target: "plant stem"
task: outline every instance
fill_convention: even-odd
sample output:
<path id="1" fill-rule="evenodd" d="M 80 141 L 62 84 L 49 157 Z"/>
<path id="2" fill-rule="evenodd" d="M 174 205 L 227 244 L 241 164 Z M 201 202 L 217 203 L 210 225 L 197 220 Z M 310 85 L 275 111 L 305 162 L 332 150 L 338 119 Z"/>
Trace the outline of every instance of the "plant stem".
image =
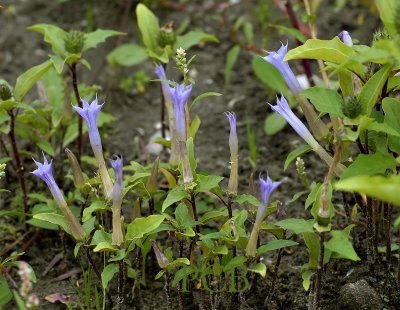
<path id="1" fill-rule="evenodd" d="M 374 230 L 373 213 L 373 209 L 372 211 L 373 206 L 372 199 L 368 197 L 367 196 L 366 212 L 367 232 L 366 230 L 367 236 L 367 250 L 368 262 L 370 271 L 374 270 L 373 269 L 373 266 L 375 262 L 374 240 Z"/>
<path id="2" fill-rule="evenodd" d="M 71 74 L 74 93 L 79 107 L 82 108 L 82 103 L 81 98 L 79 93 L 77 77 L 77 72 L 76 68 L 77 64 L 78 63 L 74 62 L 69 67 Z M 83 121 L 82 117 L 78 117 L 78 129 L 77 150 L 77 159 L 79 164 L 81 163 L 81 159 L 83 143 Z"/>
<path id="3" fill-rule="evenodd" d="M 29 219 L 27 214 L 29 211 L 28 200 L 24 176 L 24 172 L 25 168 L 22 164 L 18 148 L 16 141 L 15 132 L 15 116 L 13 112 L 13 110 L 12 110 L 8 112 L 8 113 L 10 117 L 10 130 L 8 135 L 10 142 L 12 146 L 13 155 L 15 160 L 17 176 L 21 188 L 22 194 L 24 213 L 25 222 Z M 27 224 L 25 224 L 25 225 L 27 229 Z"/>
<path id="4" fill-rule="evenodd" d="M 320 247 L 319 256 L 319 262 L 315 286 L 314 307 L 315 310 L 319 310 L 321 307 L 321 292 L 322 282 L 323 272 L 324 264 L 323 266 L 324 256 L 324 232 L 323 232 L 319 234 Z"/>
<path id="5" fill-rule="evenodd" d="M 93 268 L 97 277 L 101 284 L 102 280 L 101 275 L 99 270 L 95 264 L 91 256 L 89 247 L 85 247 L 86 253 L 87 258 L 89 262 Z M 108 291 L 106 291 L 107 298 L 110 304 L 111 307 L 111 309 L 113 304 L 112 299 Z"/>
<path id="6" fill-rule="evenodd" d="M 190 201 L 192 208 L 194 219 L 197 223 L 198 221 L 198 217 L 195 198 L 195 193 L 192 191 L 190 194 Z M 199 235 L 200 232 L 200 228 L 198 224 L 196 224 L 196 231 Z"/>
<path id="7" fill-rule="evenodd" d="M 384 206 L 384 225 L 386 244 L 386 262 L 390 267 L 391 259 L 391 237 L 390 232 L 391 226 L 392 206 L 389 204 L 385 203 Z"/>
<path id="8" fill-rule="evenodd" d="M 119 310 L 123 310 L 124 309 L 125 293 L 124 295 L 125 279 L 124 262 L 125 261 L 121 260 L 119 262 L 119 275 L 118 273 L 119 278 L 118 285 L 118 289 L 117 306 Z"/>
<path id="9" fill-rule="evenodd" d="M 167 309 L 170 310 L 172 309 L 172 305 L 170 291 L 170 276 L 167 271 L 165 274 L 165 282 L 164 289 L 166 296 L 167 305 Z"/>
<path id="10" fill-rule="evenodd" d="M 274 267 L 274 271 L 271 282 L 271 286 L 267 297 L 264 302 L 264 308 L 266 308 L 267 309 L 270 302 L 274 294 L 276 287 L 276 282 L 279 268 L 282 257 L 283 252 L 283 248 L 279 249 L 276 262 Z M 286 240 L 286 232 L 284 232 L 283 240 Z"/>
<path id="11" fill-rule="evenodd" d="M 229 218 L 231 219 L 233 216 L 232 206 L 233 202 L 232 203 L 232 199 L 229 195 L 228 200 L 228 201 L 226 205 L 227 205 L 228 213 Z"/>

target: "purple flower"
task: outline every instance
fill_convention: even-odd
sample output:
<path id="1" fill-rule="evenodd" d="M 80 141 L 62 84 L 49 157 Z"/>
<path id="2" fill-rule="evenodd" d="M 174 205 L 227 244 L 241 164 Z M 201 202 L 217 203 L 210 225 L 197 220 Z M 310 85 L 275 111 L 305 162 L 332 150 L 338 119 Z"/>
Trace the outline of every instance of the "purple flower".
<path id="1" fill-rule="evenodd" d="M 113 195 L 113 200 L 116 199 L 121 200 L 122 198 L 122 188 L 123 188 L 122 184 L 123 180 L 122 175 L 123 164 L 123 160 L 122 156 L 117 156 L 116 154 L 116 159 L 112 160 L 110 160 L 111 165 L 114 171 L 115 176 L 115 180 L 113 188 L 113 192 L 112 197 Z"/>
<path id="2" fill-rule="evenodd" d="M 270 104 L 271 108 L 285 118 L 285 119 L 297 133 L 300 136 L 315 150 L 319 148 L 319 144 L 315 139 L 310 132 L 297 116 L 292 111 L 287 101 L 282 94 L 280 100 L 277 96 L 277 105 L 273 106 Z"/>
<path id="3" fill-rule="evenodd" d="M 77 220 L 69 208 L 52 174 L 52 161 L 48 162 L 47 158 L 43 154 L 44 160 L 43 164 L 33 159 L 38 168 L 31 173 L 42 179 L 46 183 L 63 214 L 66 221 L 67 221 L 70 231 L 69 231 L 76 240 L 85 240 L 86 235 L 81 224 Z"/>
<path id="4" fill-rule="evenodd" d="M 350 47 L 353 45 L 352 39 L 348 31 L 343 30 L 343 31 L 338 34 L 337 37 L 345 44 Z"/>
<path id="5" fill-rule="evenodd" d="M 175 122 L 177 137 L 178 141 L 186 141 L 186 122 L 185 105 L 190 95 L 192 88 L 192 83 L 186 86 L 182 83 L 174 87 L 169 86 L 169 91 L 174 108 L 174 112 Z"/>
<path id="6" fill-rule="evenodd" d="M 110 161 L 112 167 L 114 171 L 115 177 L 115 181 L 113 186 L 112 195 L 113 204 L 112 211 L 113 216 L 112 217 L 113 228 L 112 235 L 112 240 L 113 244 L 120 245 L 123 241 L 123 235 L 121 213 L 121 209 L 123 194 L 123 180 L 122 176 L 123 164 L 123 160 L 122 156 L 115 156 L 116 159 Z"/>
<path id="7" fill-rule="evenodd" d="M 270 196 L 281 183 L 282 182 L 273 182 L 269 176 L 266 176 L 268 177 L 264 180 L 261 178 L 259 179 L 261 192 L 261 203 L 257 211 L 256 221 L 257 223 L 261 223 L 265 217 L 267 208 L 269 204 Z"/>
<path id="8" fill-rule="evenodd" d="M 232 153 L 236 153 L 237 155 L 238 149 L 238 142 L 236 128 L 236 116 L 234 112 L 225 112 L 225 114 L 227 117 L 229 121 L 230 125 L 230 129 L 229 144 L 231 152 Z"/>
<path id="9" fill-rule="evenodd" d="M 229 181 L 228 186 L 228 193 L 235 195 L 237 194 L 238 182 L 238 140 L 236 130 L 236 117 L 235 113 L 231 112 L 225 112 L 225 114 L 228 118 L 230 125 L 229 145 L 230 149 L 230 160 L 231 168 Z"/>
<path id="10" fill-rule="evenodd" d="M 302 89 L 299 82 L 290 68 L 288 63 L 283 60 L 287 53 L 288 44 L 284 45 L 282 44 L 281 48 L 277 52 L 271 51 L 273 52 L 268 52 L 269 56 L 263 57 L 263 59 L 271 64 L 276 67 L 281 74 L 290 90 L 296 95 L 299 94 Z"/>
<path id="11" fill-rule="evenodd" d="M 164 67 L 163 65 L 156 65 L 155 72 L 159 80 L 161 80 L 163 84 L 167 84 L 167 85 L 169 84 L 165 82 L 166 79 L 167 81 L 167 79 Z"/>
<path id="12" fill-rule="evenodd" d="M 100 105 L 98 104 L 97 95 L 90 105 L 87 101 L 81 99 L 83 103 L 83 108 L 78 107 L 73 105 L 74 110 L 85 120 L 88 128 L 90 142 L 95 155 L 102 153 L 102 146 L 99 131 L 97 125 L 97 121 L 98 115 L 104 103 Z"/>
<path id="13" fill-rule="evenodd" d="M 52 173 L 52 161 L 49 163 L 47 159 L 43 153 L 43 155 L 44 160 L 43 164 L 33 159 L 36 165 L 37 165 L 37 169 L 32 172 L 31 173 L 35 175 L 41 179 L 46 183 L 52 194 L 57 203 L 65 203 L 64 197 L 63 196 L 57 184 L 56 183 Z"/>

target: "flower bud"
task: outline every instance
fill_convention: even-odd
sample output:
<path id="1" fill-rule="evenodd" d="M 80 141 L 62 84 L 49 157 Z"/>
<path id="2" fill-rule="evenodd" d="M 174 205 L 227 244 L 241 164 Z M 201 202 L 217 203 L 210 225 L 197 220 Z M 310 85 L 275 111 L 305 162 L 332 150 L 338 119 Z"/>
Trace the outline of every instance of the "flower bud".
<path id="1" fill-rule="evenodd" d="M 343 30 L 342 32 L 341 32 L 337 35 L 340 40 L 345 44 L 350 47 L 354 45 L 353 44 L 352 39 L 348 31 Z"/>
<path id="2" fill-rule="evenodd" d="M 238 181 L 238 140 L 236 130 L 236 117 L 235 113 L 231 112 L 225 112 L 226 117 L 227 116 L 230 123 L 230 134 L 229 138 L 230 156 L 231 171 L 228 186 L 228 194 L 237 195 Z"/>
<path id="3" fill-rule="evenodd" d="M 85 35 L 84 33 L 80 31 L 73 30 L 68 33 L 67 34 L 64 40 L 65 49 L 68 53 L 75 54 L 81 53 L 84 47 L 85 41 Z"/>
<path id="4" fill-rule="evenodd" d="M 358 97 L 346 97 L 342 104 L 342 111 L 345 116 L 351 119 L 353 119 L 360 115 L 362 111 L 362 107 L 361 104 L 357 98 Z"/>
<path id="5" fill-rule="evenodd" d="M 4 101 L 12 98 L 12 91 L 10 85 L 4 80 L 0 79 L 0 99 Z"/>
<path id="6" fill-rule="evenodd" d="M 79 188 L 79 189 L 83 187 L 84 183 L 84 179 L 82 171 L 78 161 L 72 151 L 67 148 L 66 147 L 65 151 L 68 157 L 69 162 L 72 169 L 73 176 L 74 182 L 75 187 Z"/>
<path id="7" fill-rule="evenodd" d="M 157 259 L 158 265 L 163 269 L 169 264 L 169 260 L 168 259 L 160 249 L 158 246 L 156 241 L 154 240 L 152 240 L 152 246 Z"/>
<path id="8" fill-rule="evenodd" d="M 161 47 L 164 47 L 168 45 L 173 46 L 176 40 L 176 35 L 174 32 L 173 25 L 174 27 L 173 22 L 170 22 L 163 26 L 160 30 L 160 32 L 158 36 L 158 42 Z"/>
<path id="9" fill-rule="evenodd" d="M 152 195 L 156 192 L 158 188 L 157 184 L 159 163 L 159 157 L 157 157 L 153 164 L 151 174 L 148 180 L 146 188 L 148 188 L 147 189 L 151 196 Z"/>

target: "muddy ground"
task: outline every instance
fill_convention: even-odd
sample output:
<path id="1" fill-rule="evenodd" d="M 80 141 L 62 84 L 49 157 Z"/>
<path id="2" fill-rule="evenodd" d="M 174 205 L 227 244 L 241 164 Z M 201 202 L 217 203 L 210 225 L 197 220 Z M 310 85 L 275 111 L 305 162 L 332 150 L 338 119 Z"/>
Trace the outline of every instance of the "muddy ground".
<path id="1" fill-rule="evenodd" d="M 252 10 L 257 9 L 257 1 L 243 1 L 222 13 L 217 9 L 201 10 L 212 2 L 190 1 L 185 7 L 153 6 L 161 25 L 172 20 L 178 23 L 189 16 L 191 29 L 199 27 L 219 38 L 220 43 L 206 44 L 190 49 L 188 55 L 198 55 L 192 66 L 196 83 L 193 90 L 193 98 L 207 90 L 223 93 L 222 97 L 212 97 L 198 104 L 193 111 L 192 116 L 198 115 L 202 122 L 196 138 L 195 150 L 199 169 L 229 177 L 228 123 L 223 113 L 228 110 L 237 113 L 240 150 L 240 187 L 242 192 L 247 191 L 249 178 L 252 170 L 248 160 L 249 152 L 247 142 L 245 116 L 249 115 L 251 126 L 255 131 L 257 145 L 259 149 L 257 167 L 254 176 L 268 172 L 273 179 L 284 179 L 283 185 L 278 189 L 275 197 L 283 202 L 290 200 L 295 193 L 304 189 L 293 167 L 283 172 L 283 163 L 288 153 L 304 142 L 288 127 L 274 136 L 266 136 L 263 130 L 263 123 L 269 110 L 265 102 L 275 100 L 267 97 L 265 89 L 252 72 L 251 61 L 254 56 L 250 51 L 242 51 L 233 71 L 230 85 L 224 88 L 224 65 L 227 53 L 234 43 L 229 28 L 239 16 L 244 15 L 253 20 L 257 44 L 261 44 L 260 26 L 252 16 Z M 39 23 L 54 23 L 65 29 L 88 29 L 86 14 L 93 3 L 93 28 L 114 29 L 128 32 L 121 42 L 140 41 L 132 8 L 126 23 L 121 21 L 127 1 L 50 1 L 40 0 L 28 1 L 19 0 L 15 1 L 3 1 L 2 6 L 14 5 L 14 14 L 0 14 L 0 77 L 14 83 L 16 77 L 26 69 L 45 60 L 50 50 L 39 34 L 26 30 L 27 26 Z M 121 41 L 113 38 L 94 51 L 89 52 L 87 57 L 93 68 L 91 72 L 80 67 L 79 77 L 88 83 L 97 83 L 105 90 L 98 94 L 106 100 L 106 110 L 119 118 L 107 131 L 103 144 L 108 154 L 118 153 L 123 154 L 125 160 L 144 160 L 140 141 L 147 142 L 160 118 L 159 113 L 160 93 L 158 83 L 147 83 L 145 94 L 133 90 L 128 93 L 119 89 L 116 81 L 140 68 L 153 78 L 153 65 L 149 62 L 138 67 L 115 71 L 105 64 L 105 55 Z M 359 304 L 345 308 L 345 294 L 340 290 L 351 291 L 344 285 L 365 279 L 364 288 L 357 294 L 365 300 L 371 300 L 370 305 L 363 309 L 400 309 L 399 298 L 395 282 L 385 266 L 377 266 L 375 275 L 370 273 L 364 261 L 352 264 L 341 260 L 328 265 L 322 293 L 323 309 L 360 309 Z M 33 265 L 39 280 L 34 289 L 41 297 L 41 309 L 56 309 L 64 306 L 54 306 L 43 300 L 44 296 L 57 292 L 78 297 L 76 287 L 80 274 L 65 280 L 56 280 L 59 276 L 78 266 L 80 261 L 73 258 L 69 247 L 64 254 L 64 259 L 45 276 L 40 276 L 49 262 L 69 245 L 67 238 L 61 239 L 50 232 L 42 232 L 40 237 L 27 250 L 23 258 Z M 331 2 L 326 0 L 322 3 L 317 22 L 319 38 L 329 39 L 344 29 L 349 30 L 354 38 L 366 45 L 371 39 L 373 30 L 379 25 L 376 15 L 355 1 L 349 1 L 343 9 L 334 13 Z M 276 290 L 268 309 L 307 309 L 308 293 L 303 290 L 300 269 L 307 260 L 307 253 L 304 247 L 299 247 L 293 252 L 284 252 L 278 277 Z M 165 297 L 162 282 L 148 280 L 148 286 L 139 291 L 140 302 L 134 301 L 131 308 L 144 309 L 166 309 Z M 257 285 L 238 298 L 242 309 L 264 309 L 263 304 L 270 288 L 270 277 L 265 280 L 257 280 Z M 312 154 L 304 157 L 310 178 L 321 181 L 328 170 Z M 271 34 L 267 46 L 259 46 L 274 51 L 288 38 L 269 28 Z M 290 217 L 306 218 L 310 215 L 302 208 L 301 201 L 288 205 L 286 212 Z M 198 309 L 208 295 L 198 293 L 194 299 L 187 297 L 187 309 Z M 271 23 L 284 20 L 286 16 L 275 7 L 271 7 Z M 149 262 L 150 273 L 154 275 L 158 272 L 158 267 Z M 365 249 L 361 241 L 358 251 L 360 256 L 365 259 Z M 237 309 L 237 304 L 224 304 L 225 308 Z M 274 265 L 276 256 L 265 258 Z M 298 73 L 302 71 L 298 63 L 293 63 Z M 29 166 L 30 158 L 24 158 L 24 163 Z M 289 46 L 295 46 L 294 40 L 289 39 Z M 173 70 L 168 68 L 168 74 L 173 76 Z M 28 175 L 28 183 L 35 181 Z"/>

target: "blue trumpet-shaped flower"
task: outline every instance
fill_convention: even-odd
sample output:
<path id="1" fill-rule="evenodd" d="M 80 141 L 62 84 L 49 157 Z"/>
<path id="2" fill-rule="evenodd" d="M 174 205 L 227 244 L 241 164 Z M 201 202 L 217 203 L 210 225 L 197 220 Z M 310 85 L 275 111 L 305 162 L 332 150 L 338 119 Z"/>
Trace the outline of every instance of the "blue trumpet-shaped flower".
<path id="1" fill-rule="evenodd" d="M 237 194 L 238 182 L 238 141 L 236 129 L 236 117 L 235 113 L 231 112 L 225 112 L 225 114 L 228 118 L 230 125 L 229 145 L 230 149 L 230 155 L 231 171 L 228 186 L 228 193 L 235 195 Z"/>
<path id="2" fill-rule="evenodd" d="M 270 105 L 273 110 L 281 115 L 287 121 L 300 137 L 302 137 L 314 150 L 319 148 L 319 144 L 315 139 L 310 132 L 297 116 L 292 111 L 287 101 L 282 94 L 280 100 L 277 96 L 277 105 L 274 106 Z"/>
<path id="3" fill-rule="evenodd" d="M 353 44 L 352 39 L 348 31 L 343 30 L 342 32 L 341 32 L 337 35 L 340 40 L 345 44 L 351 47 Z"/>
<path id="4" fill-rule="evenodd" d="M 46 158 L 43 153 L 44 160 L 43 164 L 33 159 L 36 165 L 37 165 L 37 169 L 31 173 L 37 176 L 45 182 L 49 188 L 54 198 L 57 202 L 61 202 L 63 203 L 65 202 L 62 194 L 57 184 L 56 183 L 52 173 L 52 161 L 48 162 L 47 158 Z"/>
<path id="5" fill-rule="evenodd" d="M 186 86 L 182 83 L 174 87 L 169 86 L 169 91 L 174 108 L 174 112 L 176 131 L 178 141 L 186 141 L 186 123 L 185 106 L 191 93 L 192 89 L 192 83 Z"/>
<path id="6" fill-rule="evenodd" d="M 63 214 L 65 219 L 69 225 L 70 232 L 76 240 L 84 240 L 86 235 L 81 224 L 77 220 L 70 210 L 53 176 L 52 171 L 52 161 L 48 162 L 47 158 L 43 154 L 44 160 L 43 164 L 33 159 L 36 165 L 37 165 L 37 169 L 32 172 L 32 174 L 36 175 L 46 183 Z"/>
<path id="7" fill-rule="evenodd" d="M 111 165 L 114 171 L 115 177 L 115 181 L 113 187 L 112 195 L 113 205 L 112 209 L 113 217 L 112 221 L 113 225 L 112 238 L 113 244 L 120 245 L 123 241 L 123 235 L 121 213 L 121 209 L 123 194 L 123 180 L 122 176 L 123 164 L 123 160 L 122 156 L 116 156 L 115 160 L 110 160 Z"/>
<path id="8" fill-rule="evenodd" d="M 123 180 L 122 176 L 123 164 L 123 160 L 122 156 L 115 156 L 116 159 L 112 160 L 110 160 L 111 165 L 114 171 L 115 176 L 115 180 L 113 188 L 113 199 L 121 199 L 122 193 L 122 184 Z"/>
<path id="9" fill-rule="evenodd" d="M 225 114 L 227 117 L 229 121 L 230 125 L 229 146 L 230 146 L 231 153 L 236 153 L 237 155 L 238 149 L 238 141 L 236 129 L 236 116 L 234 112 L 225 112 Z"/>
<path id="10" fill-rule="evenodd" d="M 271 178 L 268 175 L 267 177 L 264 181 L 262 178 L 259 179 L 261 192 L 261 203 L 259 207 L 257 212 L 256 221 L 257 223 L 261 223 L 265 217 L 267 208 L 269 204 L 271 194 L 275 191 L 275 189 L 282 183 L 280 182 L 273 182 Z"/>
<path id="11" fill-rule="evenodd" d="M 260 181 L 261 195 L 261 202 L 258 208 L 255 222 L 245 251 L 247 256 L 254 257 L 256 254 L 258 237 L 262 222 L 265 217 L 267 212 L 267 208 L 269 204 L 270 196 L 281 183 L 282 182 L 273 182 L 268 176 L 264 181 L 261 177 L 259 180 Z"/>
<path id="12" fill-rule="evenodd" d="M 300 84 L 291 69 L 288 63 L 283 60 L 287 53 L 288 44 L 284 45 L 282 44 L 281 48 L 277 52 L 273 51 L 267 53 L 270 55 L 262 58 L 271 64 L 276 67 L 281 74 L 290 90 L 296 95 L 299 94 L 302 89 Z"/>
<path id="13" fill-rule="evenodd" d="M 98 115 L 104 103 L 100 105 L 98 104 L 97 95 L 90 105 L 87 101 L 81 99 L 83 103 L 83 108 L 78 107 L 73 105 L 74 110 L 85 120 L 88 128 L 89 137 L 92 148 L 96 156 L 97 152 L 102 153 L 102 146 L 99 132 L 97 122 Z"/>
<path id="14" fill-rule="evenodd" d="M 90 143 L 97 162 L 98 163 L 100 175 L 102 180 L 104 191 L 106 198 L 110 198 L 112 191 L 112 183 L 105 164 L 104 160 L 101 140 L 97 124 L 98 115 L 104 103 L 100 105 L 98 104 L 97 95 L 95 100 L 93 100 L 91 104 L 82 99 L 83 104 L 83 108 L 73 106 L 74 110 L 85 120 L 88 128 Z"/>

